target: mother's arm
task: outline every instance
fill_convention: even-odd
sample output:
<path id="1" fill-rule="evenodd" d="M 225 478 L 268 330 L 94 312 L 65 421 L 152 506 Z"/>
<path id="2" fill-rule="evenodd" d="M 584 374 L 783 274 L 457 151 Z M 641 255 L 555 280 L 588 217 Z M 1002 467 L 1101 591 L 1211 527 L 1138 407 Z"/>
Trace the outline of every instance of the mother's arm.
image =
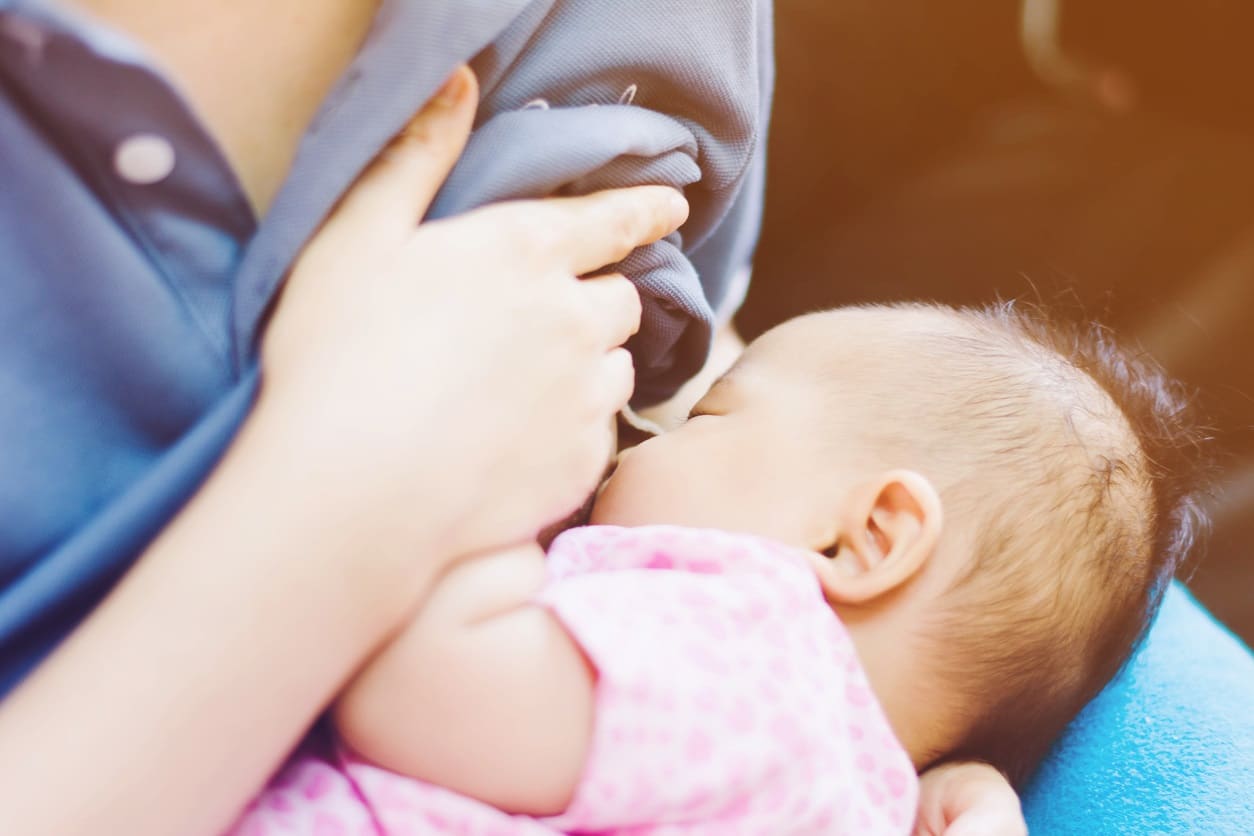
<path id="1" fill-rule="evenodd" d="M 363 571 L 348 572 L 350 556 L 395 549 L 370 526 L 346 517 L 353 506 L 334 490 L 312 492 L 299 481 L 276 424 L 251 422 L 203 489 L 89 619 L 0 708 L 0 815 L 6 833 L 31 834 L 218 832 L 266 778 L 352 668 L 400 619 L 448 548 L 436 532 L 447 511 L 431 505 L 425 542 L 411 541 L 416 556 L 410 572 L 359 563 Z"/>
<path id="2" fill-rule="evenodd" d="M 437 572 L 454 555 L 523 539 L 579 501 L 593 485 L 610 450 L 605 424 L 631 393 L 631 361 L 617 348 L 638 325 L 639 303 L 625 279 L 575 279 L 675 230 L 685 215 L 684 203 L 669 190 L 645 189 L 489 209 L 450 221 L 415 227 L 465 141 L 474 114 L 474 80 L 463 70 L 351 190 L 296 264 L 262 349 L 266 380 L 253 414 L 208 482 L 107 598 L 62 646 L 0 705 L 0 821 L 5 834 L 216 833 L 228 824 L 355 668 L 405 619 Z M 493 418 L 501 401 L 513 405 L 507 425 Z"/>

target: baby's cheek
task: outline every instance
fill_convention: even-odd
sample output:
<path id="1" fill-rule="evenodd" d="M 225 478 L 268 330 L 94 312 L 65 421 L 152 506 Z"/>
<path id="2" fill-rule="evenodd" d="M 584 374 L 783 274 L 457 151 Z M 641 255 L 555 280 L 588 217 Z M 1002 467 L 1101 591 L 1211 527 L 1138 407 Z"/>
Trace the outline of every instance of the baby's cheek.
<path id="1" fill-rule="evenodd" d="M 682 524 L 686 520 L 672 517 L 677 511 L 682 516 L 682 502 L 677 504 L 673 495 L 675 486 L 674 461 L 667 461 L 666 451 L 659 444 L 652 448 L 647 444 L 623 455 L 616 470 L 598 496 L 593 506 L 590 522 L 595 525 L 633 526 L 672 523 Z"/>

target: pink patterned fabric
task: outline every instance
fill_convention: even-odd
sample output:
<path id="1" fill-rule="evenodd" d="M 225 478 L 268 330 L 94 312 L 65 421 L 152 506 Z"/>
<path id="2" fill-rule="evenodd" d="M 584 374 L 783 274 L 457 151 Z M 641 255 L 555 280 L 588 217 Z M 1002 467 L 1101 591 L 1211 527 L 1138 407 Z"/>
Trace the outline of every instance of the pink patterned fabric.
<path id="1" fill-rule="evenodd" d="M 908 834 L 913 826 L 918 790 L 914 771 L 873 696 L 848 635 L 825 602 L 804 555 L 759 539 L 719 532 L 662 527 L 628 529 L 596 527 L 570 531 L 550 551 L 548 583 L 536 599 L 559 618 L 598 670 L 596 727 L 589 760 L 571 808 L 560 817 L 542 820 L 511 816 L 451 792 L 344 758 L 297 757 L 248 810 L 232 832 L 238 836 L 296 833 L 335 836 L 450 834 L 457 836 L 549 836 L 574 833 L 693 836 L 700 834 Z"/>

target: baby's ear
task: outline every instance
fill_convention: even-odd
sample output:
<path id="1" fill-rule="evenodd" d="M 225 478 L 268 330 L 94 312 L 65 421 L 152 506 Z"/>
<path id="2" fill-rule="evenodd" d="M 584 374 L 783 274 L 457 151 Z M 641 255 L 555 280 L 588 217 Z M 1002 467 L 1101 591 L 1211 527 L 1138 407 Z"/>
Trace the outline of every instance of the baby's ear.
<path id="1" fill-rule="evenodd" d="M 883 473 L 855 487 L 840 515 L 839 535 L 832 554 L 818 567 L 818 576 L 826 597 L 833 604 L 865 604 L 899 588 L 916 575 L 934 553 L 942 528 L 942 509 L 939 495 L 928 479 L 913 471 L 896 470 Z"/>

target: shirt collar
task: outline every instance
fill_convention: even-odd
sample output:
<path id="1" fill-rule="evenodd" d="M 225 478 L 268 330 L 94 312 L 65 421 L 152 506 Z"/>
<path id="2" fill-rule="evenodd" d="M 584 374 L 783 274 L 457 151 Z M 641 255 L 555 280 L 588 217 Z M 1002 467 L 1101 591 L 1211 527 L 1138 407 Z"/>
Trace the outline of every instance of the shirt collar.
<path id="1" fill-rule="evenodd" d="M 124 64 L 141 65 L 152 65 L 151 61 L 142 46 L 124 33 L 102 23 L 90 15 L 72 6 L 52 0 L 0 0 L 0 13 L 8 12 L 19 15 L 49 29 L 71 35 L 102 58 Z"/>
<path id="2" fill-rule="evenodd" d="M 355 178 L 423 105 L 458 64 L 466 62 L 489 46 L 527 7 L 553 0 L 383 0 L 365 44 L 322 106 L 301 143 L 289 175 L 247 247 L 237 271 L 232 316 L 232 352 L 237 372 L 248 366 L 253 356 L 259 323 L 277 287 L 302 247 Z M 0 0 L 0 12 L 11 13 L 80 41 L 102 59 L 159 72 L 140 44 L 68 5 L 52 0 Z"/>
<path id="3" fill-rule="evenodd" d="M 349 70 L 328 98 L 301 145 L 290 174 L 245 255 L 239 271 L 234 315 L 236 363 L 242 369 L 252 356 L 260 320 L 278 284 L 303 245 L 362 170 L 426 102 L 457 65 L 467 61 L 491 44 L 533 0 L 384 0 L 377 15 L 372 31 Z"/>

